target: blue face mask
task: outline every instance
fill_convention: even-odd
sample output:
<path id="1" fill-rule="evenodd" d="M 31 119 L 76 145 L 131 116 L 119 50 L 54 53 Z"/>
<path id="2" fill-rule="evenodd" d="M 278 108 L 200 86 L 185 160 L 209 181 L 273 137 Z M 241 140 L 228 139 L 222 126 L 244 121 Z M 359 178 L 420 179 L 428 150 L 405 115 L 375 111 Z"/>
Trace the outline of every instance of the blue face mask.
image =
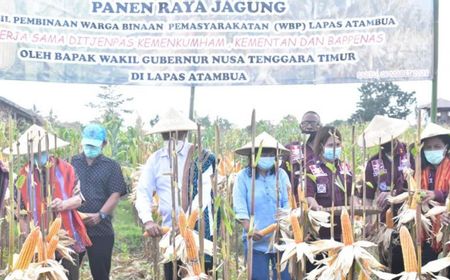
<path id="1" fill-rule="evenodd" d="M 434 165 L 437 165 L 441 163 L 444 158 L 444 150 L 432 150 L 428 151 L 424 151 L 424 153 L 426 160 L 430 163 Z"/>
<path id="2" fill-rule="evenodd" d="M 47 163 L 48 159 L 48 155 L 47 152 L 43 152 L 42 151 L 41 156 L 39 159 L 39 154 L 34 154 L 34 162 L 39 165 L 42 166 L 43 166 Z"/>
<path id="3" fill-rule="evenodd" d="M 327 148 L 327 147 L 324 149 L 323 156 L 326 160 L 332 161 L 340 158 L 342 150 L 340 147 L 336 147 L 334 151 L 333 152 L 333 148 Z M 334 154 L 334 158 L 333 156 Z"/>
<path id="4" fill-rule="evenodd" d="M 95 158 L 101 154 L 102 150 L 102 148 L 101 147 L 97 147 L 90 145 L 83 145 L 83 149 L 84 153 L 87 158 Z"/>
<path id="5" fill-rule="evenodd" d="M 260 157 L 260 158 L 257 165 L 258 165 L 259 168 L 263 170 L 268 170 L 272 168 L 274 166 L 275 162 L 275 157 Z"/>

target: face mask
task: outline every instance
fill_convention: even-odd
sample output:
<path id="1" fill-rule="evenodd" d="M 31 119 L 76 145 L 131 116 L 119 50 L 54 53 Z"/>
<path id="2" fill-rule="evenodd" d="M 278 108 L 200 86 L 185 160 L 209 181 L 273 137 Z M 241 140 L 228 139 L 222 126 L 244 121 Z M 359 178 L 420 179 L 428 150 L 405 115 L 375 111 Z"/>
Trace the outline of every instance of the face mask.
<path id="1" fill-rule="evenodd" d="M 424 151 L 424 153 L 426 160 L 430 163 L 434 165 L 437 165 L 441 163 L 441 162 L 444 158 L 444 150 L 431 150 L 429 151 Z"/>
<path id="2" fill-rule="evenodd" d="M 175 149 L 177 152 L 182 151 L 180 150 L 184 147 L 185 141 L 179 140 L 175 142 Z M 164 147 L 167 151 L 169 148 L 169 140 L 165 140 L 167 141 L 164 141 Z M 171 145 L 173 145 L 174 142 L 172 141 Z"/>
<path id="3" fill-rule="evenodd" d="M 342 150 L 340 147 L 336 147 L 334 151 L 333 152 L 333 148 L 325 148 L 324 150 L 323 157 L 327 160 L 332 161 L 340 158 L 340 157 Z M 334 154 L 334 158 L 333 156 Z"/>
<path id="4" fill-rule="evenodd" d="M 263 170 L 268 170 L 272 168 L 274 166 L 275 162 L 275 157 L 260 157 L 260 158 L 257 165 L 258 165 L 259 168 Z"/>
<path id="5" fill-rule="evenodd" d="M 47 163 L 48 159 L 48 155 L 47 152 L 42 152 L 41 155 L 40 159 L 38 154 L 34 154 L 34 162 L 39 165 L 42 166 L 43 166 Z"/>
<path id="6" fill-rule="evenodd" d="M 84 145 L 83 148 L 84 153 L 87 158 L 95 158 L 101 154 L 102 150 L 102 148 L 101 147 L 97 147 L 90 145 Z"/>

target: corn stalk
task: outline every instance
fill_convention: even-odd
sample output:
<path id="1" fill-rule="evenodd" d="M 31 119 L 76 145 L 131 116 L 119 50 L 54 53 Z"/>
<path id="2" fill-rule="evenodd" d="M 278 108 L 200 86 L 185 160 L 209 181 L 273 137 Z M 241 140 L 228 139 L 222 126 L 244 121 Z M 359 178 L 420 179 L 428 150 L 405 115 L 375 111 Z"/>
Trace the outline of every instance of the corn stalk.
<path id="1" fill-rule="evenodd" d="M 205 226 L 203 210 L 203 178 L 202 174 L 203 169 L 202 148 L 201 128 L 200 124 L 197 124 L 197 130 L 198 152 L 198 158 L 197 156 L 198 164 L 198 191 L 199 201 L 198 205 L 199 217 L 199 253 L 201 257 L 201 266 L 203 272 L 205 269 L 204 246 Z"/>
<path id="2" fill-rule="evenodd" d="M 255 146 L 256 127 L 255 116 L 255 110 L 252 111 L 251 126 L 251 137 L 252 141 L 251 156 L 252 165 L 251 166 L 252 170 L 251 191 L 251 198 L 250 217 L 249 230 L 247 234 L 248 253 L 247 256 L 247 279 L 252 280 L 252 276 L 253 254 L 253 240 L 252 235 L 254 227 L 255 195 L 255 187 L 256 169 Z"/>
<path id="3" fill-rule="evenodd" d="M 175 143 L 177 143 L 178 136 L 176 131 L 176 140 L 172 136 L 169 141 L 169 145 L 168 149 L 170 165 L 171 175 L 171 188 L 172 210 L 171 214 L 172 222 L 172 228 L 175 229 L 177 224 L 177 214 L 176 216 L 177 209 L 177 205 L 181 205 L 179 199 L 180 201 L 180 195 L 178 185 L 178 161 Z M 176 248 L 175 241 L 176 234 L 174 230 L 171 233 L 171 240 L 173 248 L 173 253 L 174 255 L 172 261 L 172 265 L 173 269 L 172 278 L 173 280 L 177 280 L 177 252 Z M 175 192 L 178 196 L 178 204 L 177 204 Z"/>
<path id="4" fill-rule="evenodd" d="M 10 115 L 8 120 L 9 130 L 8 136 L 9 146 L 9 190 L 10 196 L 9 227 L 9 242 L 8 263 L 10 268 L 14 267 L 13 266 L 13 254 L 15 250 L 14 245 L 15 244 L 14 237 L 14 231 L 15 225 L 14 216 L 14 212 L 13 208 L 15 204 L 14 197 L 14 185 L 13 170 L 14 166 L 13 157 L 12 153 L 13 121 Z"/>
<path id="5" fill-rule="evenodd" d="M 416 240 L 418 267 L 418 275 L 421 275 L 422 259 L 422 240 L 421 236 L 422 224 L 421 220 L 422 212 L 422 199 L 419 195 L 418 200 L 416 207 Z M 420 143 L 421 127 L 421 113 L 419 109 L 418 115 L 417 130 L 416 146 L 417 154 L 416 152 L 415 171 L 415 179 L 418 185 L 418 188 L 420 188 L 421 182 L 421 147 Z M 415 199 L 415 195 L 413 195 L 413 199 Z"/>

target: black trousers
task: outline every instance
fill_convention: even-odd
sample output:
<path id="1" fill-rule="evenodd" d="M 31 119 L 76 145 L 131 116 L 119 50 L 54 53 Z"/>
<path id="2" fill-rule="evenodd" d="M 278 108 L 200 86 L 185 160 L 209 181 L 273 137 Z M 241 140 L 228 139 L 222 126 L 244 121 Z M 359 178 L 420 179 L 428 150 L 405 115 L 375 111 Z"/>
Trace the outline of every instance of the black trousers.
<path id="1" fill-rule="evenodd" d="M 111 267 L 111 263 L 112 253 L 114 242 L 114 236 L 112 235 L 110 236 L 89 236 L 92 242 L 92 246 L 87 247 L 87 252 L 91 274 L 94 280 L 109 280 L 109 276 Z M 80 253 L 80 264 L 85 254 L 86 253 Z"/>
<path id="2" fill-rule="evenodd" d="M 165 263 L 164 266 L 164 276 L 165 280 L 172 280 L 173 278 L 173 266 L 172 262 L 168 263 Z M 205 262 L 205 270 L 208 271 L 212 270 L 213 266 L 212 262 Z M 177 270 L 182 264 L 182 262 L 180 261 L 177 262 L 178 267 Z M 181 277 L 179 276 L 176 277 L 178 278 L 176 279 L 181 280 Z"/>
<path id="3" fill-rule="evenodd" d="M 76 253 L 71 255 L 75 264 L 74 264 L 66 259 L 63 259 L 61 260 L 60 256 L 57 256 L 56 259 L 61 261 L 62 266 L 67 270 L 66 275 L 67 276 L 69 280 L 79 280 L 79 272 L 80 268 L 79 265 L 80 263 L 79 258 L 79 254 Z"/>

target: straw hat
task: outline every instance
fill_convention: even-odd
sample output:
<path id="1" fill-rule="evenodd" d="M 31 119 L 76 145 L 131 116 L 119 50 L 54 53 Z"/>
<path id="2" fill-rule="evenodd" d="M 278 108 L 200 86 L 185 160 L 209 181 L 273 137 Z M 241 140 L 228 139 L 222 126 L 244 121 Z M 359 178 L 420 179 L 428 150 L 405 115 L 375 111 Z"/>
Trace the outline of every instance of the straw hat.
<path id="1" fill-rule="evenodd" d="M 371 121 L 367 127 L 364 131 L 364 134 L 367 148 L 387 143 L 396 138 L 406 131 L 409 127 L 409 123 L 405 120 L 402 120 L 379 115 L 376 115 Z M 362 147 L 363 145 L 363 135 L 358 136 L 358 145 Z"/>
<path id="2" fill-rule="evenodd" d="M 197 129 L 197 124 L 188 118 L 184 116 L 178 111 L 172 108 L 170 108 L 152 128 L 148 131 L 148 135 L 149 134 L 178 131 L 188 131 Z"/>
<path id="3" fill-rule="evenodd" d="M 28 154 L 28 143 L 27 145 L 28 140 L 32 141 L 32 152 L 37 154 L 39 147 L 39 139 L 40 143 L 41 151 L 46 151 L 46 139 L 45 141 L 47 131 L 43 128 L 35 124 L 34 124 L 26 130 L 19 138 L 18 141 L 13 143 L 12 152 L 13 156 L 18 154 L 23 155 Z M 51 133 L 48 133 L 48 139 L 49 149 L 52 150 L 55 148 L 55 135 Z M 63 147 L 69 145 L 69 143 L 57 137 L 56 142 L 57 148 Z M 9 154 L 9 147 L 3 150 L 3 154 Z M 19 144 L 19 151 L 17 151 L 17 144 Z"/>
<path id="4" fill-rule="evenodd" d="M 443 135 L 450 135 L 450 130 L 438 125 L 434 123 L 429 123 L 425 128 L 422 133 L 421 136 L 421 140 L 422 140 L 436 136 Z"/>
<path id="5" fill-rule="evenodd" d="M 276 149 L 278 144 L 278 148 L 281 154 L 289 154 L 289 150 L 287 149 L 273 137 L 267 133 L 265 132 L 260 133 L 255 139 L 255 153 L 256 153 L 262 141 L 262 148 L 269 148 Z M 234 151 L 238 154 L 246 156 L 251 154 L 252 143 L 250 140 L 250 142 L 246 144 L 240 148 Z"/>

